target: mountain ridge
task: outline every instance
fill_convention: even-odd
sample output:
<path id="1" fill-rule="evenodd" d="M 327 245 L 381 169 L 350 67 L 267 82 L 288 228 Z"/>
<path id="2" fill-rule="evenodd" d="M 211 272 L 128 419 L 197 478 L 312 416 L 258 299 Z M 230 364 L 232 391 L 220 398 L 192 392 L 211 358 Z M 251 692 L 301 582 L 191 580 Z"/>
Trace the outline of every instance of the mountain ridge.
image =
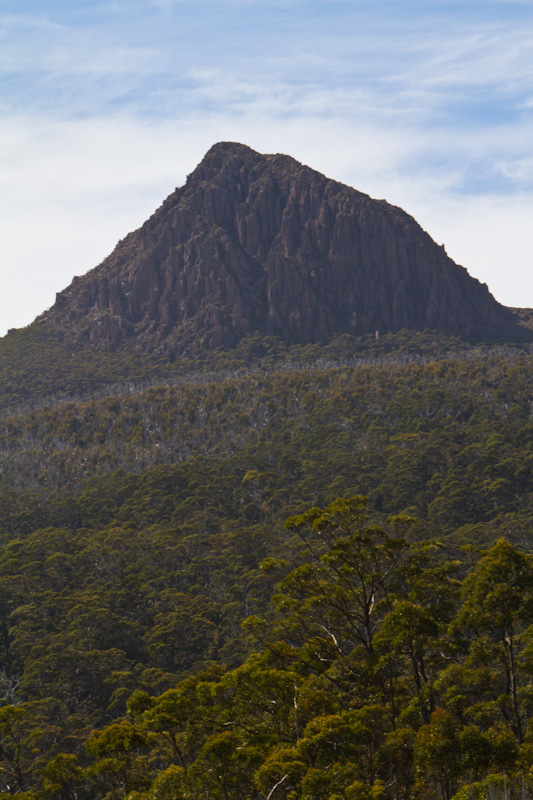
<path id="1" fill-rule="evenodd" d="M 473 340 L 528 340 L 531 336 L 512 311 L 498 304 L 486 287 L 453 262 L 407 212 L 326 177 L 284 154 L 262 155 L 244 145 L 222 141 L 211 148 L 183 186 L 176 189 L 138 230 L 127 235 L 103 262 L 57 295 L 56 304 L 38 318 L 38 323 L 52 330 L 56 336 L 110 348 L 126 345 L 175 357 L 200 349 L 231 348 L 252 332 L 277 336 L 287 345 L 322 342 L 344 333 L 354 335 L 410 329 L 438 329 Z"/>

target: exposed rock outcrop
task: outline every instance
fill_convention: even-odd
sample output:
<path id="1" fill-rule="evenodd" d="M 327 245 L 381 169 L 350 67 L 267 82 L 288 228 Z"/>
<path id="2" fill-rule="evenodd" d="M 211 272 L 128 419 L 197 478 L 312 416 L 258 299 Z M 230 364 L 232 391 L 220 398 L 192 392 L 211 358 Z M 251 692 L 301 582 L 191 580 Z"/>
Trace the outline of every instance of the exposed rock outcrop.
<path id="1" fill-rule="evenodd" d="M 52 325 L 58 334 L 115 347 L 128 339 L 137 345 L 181 354 L 197 348 L 232 347 L 246 334 L 256 331 L 272 334 L 291 344 L 324 341 L 337 334 L 433 328 L 459 334 L 473 340 L 520 337 L 513 313 L 497 303 L 484 286 L 451 260 L 406 212 L 327 178 L 285 155 L 262 155 L 243 145 L 223 142 L 213 146 L 182 188 L 177 189 L 141 228 L 120 241 L 113 253 L 101 264 L 60 293 L 54 306 L 40 318 L 41 323 Z"/>

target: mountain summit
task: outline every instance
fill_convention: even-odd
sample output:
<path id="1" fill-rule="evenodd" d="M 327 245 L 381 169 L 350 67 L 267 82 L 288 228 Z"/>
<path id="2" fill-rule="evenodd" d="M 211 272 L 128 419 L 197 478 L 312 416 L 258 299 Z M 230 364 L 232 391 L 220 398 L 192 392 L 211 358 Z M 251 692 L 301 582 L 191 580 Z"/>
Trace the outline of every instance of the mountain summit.
<path id="1" fill-rule="evenodd" d="M 520 330 L 511 311 L 497 303 L 486 288 L 453 261 L 406 212 L 326 177 L 286 155 L 263 155 L 242 144 L 223 142 L 212 147 L 182 187 L 175 190 L 140 229 L 128 235 L 102 264 L 74 281 L 39 320 L 58 335 L 113 348 L 129 341 L 139 348 L 181 354 L 200 349 L 235 346 L 243 336 L 256 331 L 280 337 L 287 344 L 312 343 L 345 333 L 357 335 L 403 329 L 438 329 L 474 340 L 518 338 Z"/>

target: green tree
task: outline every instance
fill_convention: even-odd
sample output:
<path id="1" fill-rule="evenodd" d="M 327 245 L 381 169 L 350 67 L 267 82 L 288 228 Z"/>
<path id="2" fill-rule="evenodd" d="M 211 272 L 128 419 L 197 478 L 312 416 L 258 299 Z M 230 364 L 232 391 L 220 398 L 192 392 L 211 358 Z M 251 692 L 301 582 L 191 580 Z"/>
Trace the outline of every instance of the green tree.
<path id="1" fill-rule="evenodd" d="M 325 508 L 312 508 L 301 516 L 288 518 L 286 528 L 297 532 L 307 546 L 311 560 L 292 572 L 281 584 L 281 591 L 277 598 L 278 609 L 285 615 L 285 630 L 308 642 L 307 650 L 313 655 L 316 663 L 329 663 L 340 656 L 350 653 L 354 647 L 362 647 L 369 657 L 373 651 L 373 641 L 378 624 L 389 605 L 394 584 L 398 579 L 398 564 L 407 545 L 403 537 L 394 536 L 375 524 L 368 524 L 369 508 L 366 497 L 357 496 L 349 499 L 338 499 Z"/>
<path id="2" fill-rule="evenodd" d="M 28 708 L 24 703 L 18 706 L 6 705 L 0 708 L 0 790 L 9 791 L 17 790 L 21 792 L 31 788 L 34 763 L 39 752 L 37 745 L 43 736 L 43 732 L 39 724 L 39 720 Z"/>
<path id="3" fill-rule="evenodd" d="M 497 674 L 497 684 L 492 690 L 499 693 L 502 712 L 520 744 L 524 741 L 527 705 L 527 694 L 524 690 L 524 652 L 530 627 L 533 622 L 533 556 L 524 553 L 513 547 L 506 540 L 499 540 L 480 560 L 465 580 L 463 586 L 463 605 L 452 627 L 453 632 L 467 638 L 473 663 L 496 659 L 500 668 Z"/>

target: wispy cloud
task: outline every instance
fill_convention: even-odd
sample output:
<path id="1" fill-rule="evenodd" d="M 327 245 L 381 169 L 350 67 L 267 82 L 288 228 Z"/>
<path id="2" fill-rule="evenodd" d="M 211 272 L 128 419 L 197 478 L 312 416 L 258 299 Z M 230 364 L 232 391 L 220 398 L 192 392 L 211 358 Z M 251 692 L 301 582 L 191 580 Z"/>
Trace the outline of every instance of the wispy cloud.
<path id="1" fill-rule="evenodd" d="M 61 28 L 61 25 L 51 20 L 45 15 L 40 13 L 36 14 L 1 13 L 0 16 L 0 36 L 4 36 L 15 29 L 29 30 L 56 29 Z"/>

